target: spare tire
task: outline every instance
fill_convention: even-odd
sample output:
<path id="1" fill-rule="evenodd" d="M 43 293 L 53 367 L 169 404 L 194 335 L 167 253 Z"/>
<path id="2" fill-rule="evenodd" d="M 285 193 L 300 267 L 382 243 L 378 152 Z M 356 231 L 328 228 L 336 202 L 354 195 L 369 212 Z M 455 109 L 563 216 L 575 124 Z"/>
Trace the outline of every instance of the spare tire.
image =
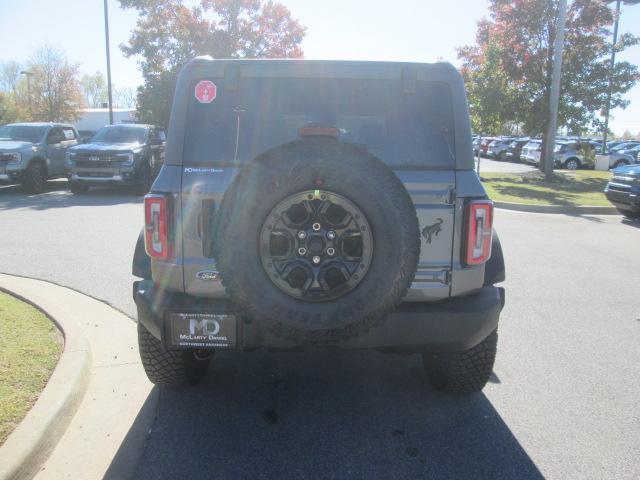
<path id="1" fill-rule="evenodd" d="M 252 318 L 261 322 L 271 334 L 302 344 L 319 344 L 336 343 L 362 334 L 377 324 L 401 302 L 413 280 L 419 258 L 420 236 L 415 208 L 407 191 L 392 171 L 364 149 L 332 140 L 316 138 L 296 141 L 268 152 L 244 167 L 227 190 L 218 211 L 216 230 L 215 255 L 223 284 L 232 300 Z"/>

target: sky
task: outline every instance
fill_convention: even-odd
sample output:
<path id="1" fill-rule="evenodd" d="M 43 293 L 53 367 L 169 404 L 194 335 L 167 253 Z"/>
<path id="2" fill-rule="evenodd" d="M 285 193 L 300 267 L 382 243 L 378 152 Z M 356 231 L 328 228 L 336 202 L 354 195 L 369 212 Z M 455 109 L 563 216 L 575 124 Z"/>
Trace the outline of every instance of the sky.
<path id="1" fill-rule="evenodd" d="M 306 58 L 407 61 L 431 61 L 442 58 L 458 65 L 455 48 L 474 42 L 477 21 L 487 14 L 487 0 L 450 0 L 446 2 L 430 0 L 349 0 L 280 0 L 308 30 L 302 45 Z M 70 61 L 79 63 L 82 73 L 106 72 L 104 33 L 103 0 L 66 0 L 62 2 L 52 2 L 48 0 L 0 0 L 0 62 L 11 60 L 24 62 L 39 45 L 46 43 L 59 47 L 65 51 Z M 116 0 L 108 0 L 109 7 L 112 80 L 114 85 L 134 87 L 142 82 L 136 59 L 123 57 L 118 46 L 127 41 L 136 21 L 136 12 L 121 10 Z M 619 135 L 628 130 L 635 134 L 640 132 L 640 84 L 626 95 L 632 104 L 625 110 L 614 110 L 611 128 Z M 624 7 L 620 22 L 620 32 L 630 31 L 637 34 L 640 23 L 640 5 Z M 618 58 L 640 65 L 640 45 L 621 53 Z M 197 0 L 186 0 L 186 4 L 193 4 Z"/>

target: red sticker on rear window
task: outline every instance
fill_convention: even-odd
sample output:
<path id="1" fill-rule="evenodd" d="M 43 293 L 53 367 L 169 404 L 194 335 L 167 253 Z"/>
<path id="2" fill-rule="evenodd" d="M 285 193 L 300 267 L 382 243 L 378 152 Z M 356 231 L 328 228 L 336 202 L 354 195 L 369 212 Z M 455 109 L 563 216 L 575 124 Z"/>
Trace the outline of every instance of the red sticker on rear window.
<path id="1" fill-rule="evenodd" d="M 217 92 L 217 87 L 212 81 L 208 80 L 202 80 L 196 85 L 195 90 L 195 96 L 197 100 L 201 103 L 207 104 L 212 102 L 216 98 Z"/>

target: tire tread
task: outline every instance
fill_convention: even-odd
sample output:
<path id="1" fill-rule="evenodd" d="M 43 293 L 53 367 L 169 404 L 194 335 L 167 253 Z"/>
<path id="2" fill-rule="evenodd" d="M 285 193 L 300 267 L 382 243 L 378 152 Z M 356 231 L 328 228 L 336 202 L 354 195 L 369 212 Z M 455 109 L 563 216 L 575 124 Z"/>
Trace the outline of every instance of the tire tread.
<path id="1" fill-rule="evenodd" d="M 435 354 L 423 353 L 423 360 L 425 371 L 431 383 L 439 390 L 450 392 L 473 392 L 480 391 L 487 383 L 492 372 L 497 350 L 497 331 L 493 331 L 483 342 L 470 349 L 462 352 L 452 352 L 441 354 Z"/>
<path id="2" fill-rule="evenodd" d="M 194 360 L 192 351 L 186 350 L 167 350 L 145 327 L 138 323 L 138 341 L 141 360 L 146 373 L 151 382 L 157 385 L 175 387 L 195 384 L 206 372 L 209 360 Z"/>

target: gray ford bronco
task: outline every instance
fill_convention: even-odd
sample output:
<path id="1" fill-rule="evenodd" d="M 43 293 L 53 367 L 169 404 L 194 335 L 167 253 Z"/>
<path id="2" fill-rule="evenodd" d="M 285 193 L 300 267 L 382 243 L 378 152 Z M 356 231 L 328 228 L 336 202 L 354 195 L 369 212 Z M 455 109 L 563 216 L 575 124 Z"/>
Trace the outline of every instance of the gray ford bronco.
<path id="1" fill-rule="evenodd" d="M 494 286 L 505 279 L 502 249 L 492 226 L 493 206 L 474 171 L 468 108 L 462 78 L 454 67 L 446 63 L 425 64 L 288 60 L 216 60 L 200 56 L 183 68 L 177 84 L 167 142 L 166 161 L 145 200 L 145 224 L 133 256 L 134 298 L 137 305 L 140 355 L 149 379 L 159 385 L 193 384 L 203 376 L 217 350 L 299 350 L 309 348 L 375 349 L 386 353 L 421 353 L 427 378 L 439 390 L 468 392 L 482 389 L 490 377 L 496 353 L 498 320 L 505 300 L 504 288 Z"/>

